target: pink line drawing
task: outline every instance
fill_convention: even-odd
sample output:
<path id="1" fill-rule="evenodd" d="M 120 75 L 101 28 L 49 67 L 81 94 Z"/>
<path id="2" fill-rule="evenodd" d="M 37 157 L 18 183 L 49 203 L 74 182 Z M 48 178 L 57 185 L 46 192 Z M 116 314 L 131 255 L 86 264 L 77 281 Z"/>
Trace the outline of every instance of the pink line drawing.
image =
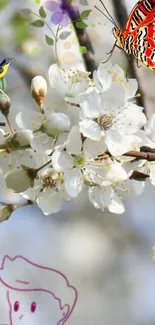
<path id="1" fill-rule="evenodd" d="M 8 307 L 8 314 L 9 324 L 2 324 L 0 319 L 0 325 L 19 325 L 17 324 L 27 325 L 27 323 L 37 325 L 44 323 L 46 325 L 46 321 L 52 325 L 64 325 L 73 312 L 78 298 L 78 293 L 75 287 L 70 284 L 66 276 L 61 272 L 55 269 L 47 267 L 34 263 L 23 256 L 19 255 L 12 258 L 6 254 L 2 259 L 2 263 L 0 267 L 0 285 L 4 285 L 6 289 L 6 299 Z M 49 304 L 49 309 L 46 308 L 45 303 Z M 44 312 L 43 307 L 45 310 L 45 317 L 44 319 Z M 36 301 L 33 299 L 35 294 Z M 29 305 L 27 305 L 29 300 L 30 300 Z"/>
<path id="2" fill-rule="evenodd" d="M 29 284 L 29 282 L 24 281 L 16 280 L 16 282 L 24 284 Z"/>

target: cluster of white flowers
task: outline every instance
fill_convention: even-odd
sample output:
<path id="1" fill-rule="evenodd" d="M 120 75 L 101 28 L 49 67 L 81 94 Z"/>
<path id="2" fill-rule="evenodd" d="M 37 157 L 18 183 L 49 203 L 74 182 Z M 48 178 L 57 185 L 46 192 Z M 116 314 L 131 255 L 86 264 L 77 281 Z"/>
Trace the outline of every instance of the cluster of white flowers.
<path id="1" fill-rule="evenodd" d="M 62 70 L 54 63 L 49 69 L 49 87 L 43 77 L 39 76 L 33 78 L 31 86 L 32 96 L 37 104 L 34 110 L 25 109 L 15 116 L 15 130 L 11 125 L 9 118 L 9 109 L 7 99 L 0 97 L 0 108 L 3 115 L 7 117 L 7 128 L 0 128 L 0 150 L 1 186 L 0 197 L 8 188 L 37 204 L 46 215 L 60 211 L 64 200 L 74 200 L 86 191 L 89 200 L 95 207 L 102 210 L 106 208 L 113 213 L 124 213 L 123 199 L 130 193 L 136 195 L 141 194 L 145 185 L 145 177 L 136 178 L 132 175 L 136 172 L 147 177 L 155 187 L 155 161 L 139 160 L 127 155 L 128 151 L 140 152 L 141 146 L 148 146 L 155 149 L 155 114 L 147 121 L 142 107 L 136 105 L 135 100 L 138 88 L 136 79 L 127 80 L 122 69 L 116 65 L 106 64 L 101 63 L 91 79 L 88 73 L 76 69 Z M 13 208 L 9 204 L 9 209 Z"/>

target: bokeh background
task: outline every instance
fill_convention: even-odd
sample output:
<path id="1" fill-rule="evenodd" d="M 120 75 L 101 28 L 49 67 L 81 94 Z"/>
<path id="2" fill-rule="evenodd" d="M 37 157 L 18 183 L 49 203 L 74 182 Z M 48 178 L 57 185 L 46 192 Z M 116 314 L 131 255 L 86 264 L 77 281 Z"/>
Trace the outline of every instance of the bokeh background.
<path id="1" fill-rule="evenodd" d="M 146 183 L 145 192 L 139 197 L 130 197 L 126 203 L 126 212 L 122 215 L 116 215 L 96 210 L 87 202 L 86 198 L 82 198 L 74 204 L 64 204 L 62 212 L 49 216 L 43 216 L 38 208 L 30 206 L 20 209 L 13 213 L 9 220 L 0 224 L 0 259 L 6 254 L 14 255 L 21 254 L 38 263 L 57 268 L 63 271 L 79 291 L 79 299 L 75 310 L 67 325 L 92 325 L 97 324 L 120 325 L 155 325 L 155 265 L 152 260 L 152 247 L 155 243 L 155 189 Z M 44 4 L 44 0 L 37 4 L 35 0 L 0 0 L 0 59 L 7 57 L 14 57 L 7 76 L 7 92 L 11 99 L 13 111 L 26 110 L 28 106 L 35 110 L 35 105 L 30 93 L 30 80 L 35 75 L 40 74 L 48 79 L 48 68 L 55 59 L 53 47 L 46 44 L 45 40 L 46 28 L 36 28 L 29 25 L 29 20 L 34 21 L 33 17 L 25 16 L 21 9 L 28 8 L 37 13 L 40 5 Z M 87 32 L 93 45 L 97 64 L 106 57 L 106 52 L 112 48 L 114 40 L 111 30 L 113 26 L 94 8 L 94 4 L 101 8 L 100 2 L 96 0 L 77 0 L 76 4 L 81 10 L 92 9 L 88 22 Z M 74 31 L 70 29 L 70 34 L 68 38 L 60 41 L 57 46 L 60 59 L 62 65 L 67 67 L 73 65 L 80 67 L 83 63 Z M 145 69 L 146 68 L 136 69 L 137 77 L 141 86 L 144 103 L 148 115 L 155 111 L 155 76 Z M 112 58 L 113 63 L 118 63 L 126 70 L 127 62 L 125 55 L 117 48 Z M 136 1 L 132 0 L 123 0 L 129 14 Z M 114 6 L 111 0 L 103 0 L 109 11 L 114 15 Z M 55 26 L 50 26 L 55 32 Z"/>

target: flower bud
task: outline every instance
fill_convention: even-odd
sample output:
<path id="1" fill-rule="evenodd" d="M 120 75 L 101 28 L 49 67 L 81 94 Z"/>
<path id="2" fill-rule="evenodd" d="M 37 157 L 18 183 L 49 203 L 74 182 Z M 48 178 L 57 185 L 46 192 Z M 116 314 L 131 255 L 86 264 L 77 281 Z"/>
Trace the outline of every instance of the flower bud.
<path id="1" fill-rule="evenodd" d="M 31 82 L 31 90 L 32 96 L 35 100 L 37 103 L 37 104 L 41 105 L 47 93 L 47 83 L 45 79 L 41 76 L 37 76 L 33 78 Z"/>
<path id="2" fill-rule="evenodd" d="M 67 131 L 69 131 L 70 127 L 70 121 L 67 115 L 66 115 L 62 113 L 54 113 L 52 114 L 51 114 L 47 120 L 47 121 L 44 122 L 43 127 L 45 132 L 49 135 L 53 136 L 61 133 Z"/>
<path id="3" fill-rule="evenodd" d="M 7 204 L 9 205 L 3 206 L 0 210 L 0 222 L 1 222 L 5 221 L 9 219 L 12 213 L 15 209 L 15 206 L 11 204 Z"/>
<path id="4" fill-rule="evenodd" d="M 20 147 L 21 146 L 25 146 L 29 145 L 31 141 L 33 138 L 33 132 L 30 130 L 23 130 L 21 131 L 20 131 L 14 135 L 13 140 L 17 141 Z"/>
<path id="5" fill-rule="evenodd" d="M 5 116 L 8 116 L 10 107 L 11 105 L 10 98 L 9 100 L 8 96 L 2 95 L 0 97 L 0 109 L 1 113 Z"/>
<path id="6" fill-rule="evenodd" d="M 26 191 L 28 188 L 33 186 L 33 182 L 35 177 L 36 177 L 36 170 L 25 166 L 20 166 L 22 167 L 13 169 L 6 174 L 5 178 L 6 186 L 11 189 L 18 193 L 20 193 Z"/>

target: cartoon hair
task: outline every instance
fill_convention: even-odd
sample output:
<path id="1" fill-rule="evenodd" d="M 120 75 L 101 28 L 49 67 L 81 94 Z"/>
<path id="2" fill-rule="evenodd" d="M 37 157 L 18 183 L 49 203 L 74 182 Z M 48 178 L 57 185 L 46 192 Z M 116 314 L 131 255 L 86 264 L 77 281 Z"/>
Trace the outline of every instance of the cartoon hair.
<path id="1" fill-rule="evenodd" d="M 36 264 L 24 257 L 19 255 L 12 258 L 6 255 L 2 260 L 2 264 L 0 268 L 0 280 L 7 288 L 19 291 L 29 292 L 30 291 L 43 291 L 48 293 L 52 295 L 54 299 L 58 301 L 61 310 L 65 307 L 67 307 L 67 312 L 65 316 L 62 321 L 58 322 L 58 325 L 60 324 L 63 325 L 72 313 L 76 303 L 78 294 L 74 286 L 71 285 L 65 275 L 58 270 Z"/>

